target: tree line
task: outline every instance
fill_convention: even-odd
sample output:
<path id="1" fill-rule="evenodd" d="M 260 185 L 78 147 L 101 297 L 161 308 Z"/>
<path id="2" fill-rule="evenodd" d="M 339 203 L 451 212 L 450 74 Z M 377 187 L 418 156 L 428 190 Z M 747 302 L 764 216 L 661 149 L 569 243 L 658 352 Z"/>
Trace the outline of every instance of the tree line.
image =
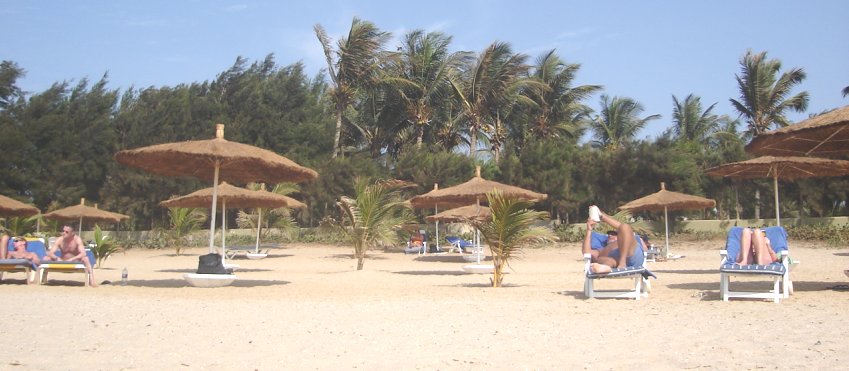
<path id="1" fill-rule="evenodd" d="M 112 157 L 116 151 L 161 143 L 212 138 L 214 123 L 226 123 L 225 138 L 275 151 L 319 172 L 319 179 L 302 185 L 294 196 L 310 207 L 293 213 L 302 225 L 313 226 L 341 214 L 336 204 L 340 197 L 353 194 L 356 178 L 399 179 L 418 185 L 405 191 L 410 196 L 430 191 L 437 182 L 443 188 L 471 179 L 476 165 L 481 165 L 483 177 L 549 194 L 549 198 L 534 207 L 564 221 L 576 222 L 586 217 L 586 207 L 593 203 L 611 211 L 623 203 L 657 191 L 662 180 L 668 189 L 717 199 L 718 207 L 699 216 L 729 218 L 774 215 L 770 181 L 736 181 L 707 177 L 703 169 L 748 158 L 742 147 L 755 135 L 790 123 L 785 114 L 791 110 L 805 112 L 808 100 L 807 92 L 792 93 L 806 78 L 803 68 L 782 71 L 780 62 L 763 52 L 747 51 L 740 60 L 740 71 L 728 71 L 740 88 L 728 95 L 735 112 L 724 114 L 715 111 L 717 103 L 703 103 L 697 94 L 670 98 L 670 127 L 656 138 L 638 139 L 639 131 L 662 114 L 647 113 L 636 98 L 608 94 L 601 85 L 574 85 L 581 64 L 566 61 L 553 50 L 531 59 L 505 42 L 494 42 L 482 51 L 452 51 L 450 35 L 414 30 L 403 36 L 398 47 L 386 48 L 390 35 L 370 22 L 354 18 L 346 37 L 333 42 L 319 24 L 314 30 L 327 58 L 327 67 L 315 76 L 306 76 L 303 64 L 277 65 L 272 54 L 253 63 L 241 57 L 212 80 L 157 87 L 109 89 L 107 73 L 97 81 L 57 82 L 43 92 L 23 92 L 16 82 L 25 76 L 25 69 L 11 60 L 0 63 L 0 193 L 34 204 L 45 211 L 78 203 L 82 196 L 106 209 L 133 216 L 122 229 L 141 230 L 168 226 L 168 210 L 158 206 L 159 201 L 209 186 L 195 179 L 161 177 L 122 167 Z M 848 187 L 846 177 L 823 180 L 802 180 L 780 186 L 783 216 L 845 216 Z M 762 194 L 766 201 L 755 206 Z"/>

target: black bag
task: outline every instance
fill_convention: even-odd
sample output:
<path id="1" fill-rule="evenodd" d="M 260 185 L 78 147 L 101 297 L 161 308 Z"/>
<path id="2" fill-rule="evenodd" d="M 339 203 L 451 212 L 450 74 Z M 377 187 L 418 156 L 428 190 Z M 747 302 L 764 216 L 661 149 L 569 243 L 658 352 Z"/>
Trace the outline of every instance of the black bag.
<path id="1" fill-rule="evenodd" d="M 223 266 L 222 257 L 220 254 L 214 253 L 203 255 L 199 256 L 199 263 L 197 273 L 200 274 L 232 274 L 232 269 L 227 269 Z"/>

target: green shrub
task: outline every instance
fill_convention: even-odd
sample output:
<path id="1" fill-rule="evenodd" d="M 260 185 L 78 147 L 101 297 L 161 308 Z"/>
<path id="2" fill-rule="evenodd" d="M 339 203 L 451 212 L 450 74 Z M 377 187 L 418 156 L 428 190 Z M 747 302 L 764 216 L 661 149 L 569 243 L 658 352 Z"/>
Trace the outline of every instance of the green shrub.
<path id="1" fill-rule="evenodd" d="M 558 238 L 560 242 L 582 242 L 585 237 L 585 232 L 571 227 L 571 225 L 566 224 L 557 225 L 554 229 L 555 234 Z"/>
<path id="2" fill-rule="evenodd" d="M 834 226 L 822 224 L 812 224 L 810 225 L 787 226 L 786 229 L 788 234 L 788 238 L 792 240 L 821 241 L 827 241 L 829 245 L 838 246 L 845 246 L 849 241 L 849 226 Z"/>

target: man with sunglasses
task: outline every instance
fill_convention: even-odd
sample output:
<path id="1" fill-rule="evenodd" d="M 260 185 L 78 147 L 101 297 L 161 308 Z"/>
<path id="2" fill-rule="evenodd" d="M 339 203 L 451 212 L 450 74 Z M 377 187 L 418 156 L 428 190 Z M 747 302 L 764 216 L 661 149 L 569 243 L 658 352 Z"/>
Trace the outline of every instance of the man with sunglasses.
<path id="1" fill-rule="evenodd" d="M 62 237 L 58 238 L 48 251 L 44 259 L 45 262 L 54 261 L 71 261 L 83 263 L 90 279 L 89 286 L 96 287 L 92 265 L 88 258 L 83 241 L 79 236 L 75 234 L 73 227 L 66 225 L 62 227 Z"/>
<path id="2" fill-rule="evenodd" d="M 0 259 L 25 259 L 30 261 L 36 265 L 40 264 L 40 260 L 37 254 L 27 251 L 27 242 L 25 238 L 19 237 L 11 238 L 5 234 L 0 240 Z M 13 250 L 7 251 L 8 245 L 10 238 L 13 243 Z"/>

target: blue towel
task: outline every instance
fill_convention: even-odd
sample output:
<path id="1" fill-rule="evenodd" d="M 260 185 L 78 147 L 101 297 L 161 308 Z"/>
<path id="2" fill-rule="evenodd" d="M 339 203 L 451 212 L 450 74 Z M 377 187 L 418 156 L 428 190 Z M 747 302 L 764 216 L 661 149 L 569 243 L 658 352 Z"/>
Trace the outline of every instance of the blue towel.
<path id="1" fill-rule="evenodd" d="M 774 226 L 763 229 L 764 230 L 773 250 L 777 255 L 782 251 L 787 251 L 788 247 L 786 231 L 783 227 L 778 226 Z M 725 248 L 728 253 L 728 259 L 731 263 L 735 262 L 740 251 L 740 241 L 742 234 L 743 227 L 732 227 L 729 231 Z"/>

